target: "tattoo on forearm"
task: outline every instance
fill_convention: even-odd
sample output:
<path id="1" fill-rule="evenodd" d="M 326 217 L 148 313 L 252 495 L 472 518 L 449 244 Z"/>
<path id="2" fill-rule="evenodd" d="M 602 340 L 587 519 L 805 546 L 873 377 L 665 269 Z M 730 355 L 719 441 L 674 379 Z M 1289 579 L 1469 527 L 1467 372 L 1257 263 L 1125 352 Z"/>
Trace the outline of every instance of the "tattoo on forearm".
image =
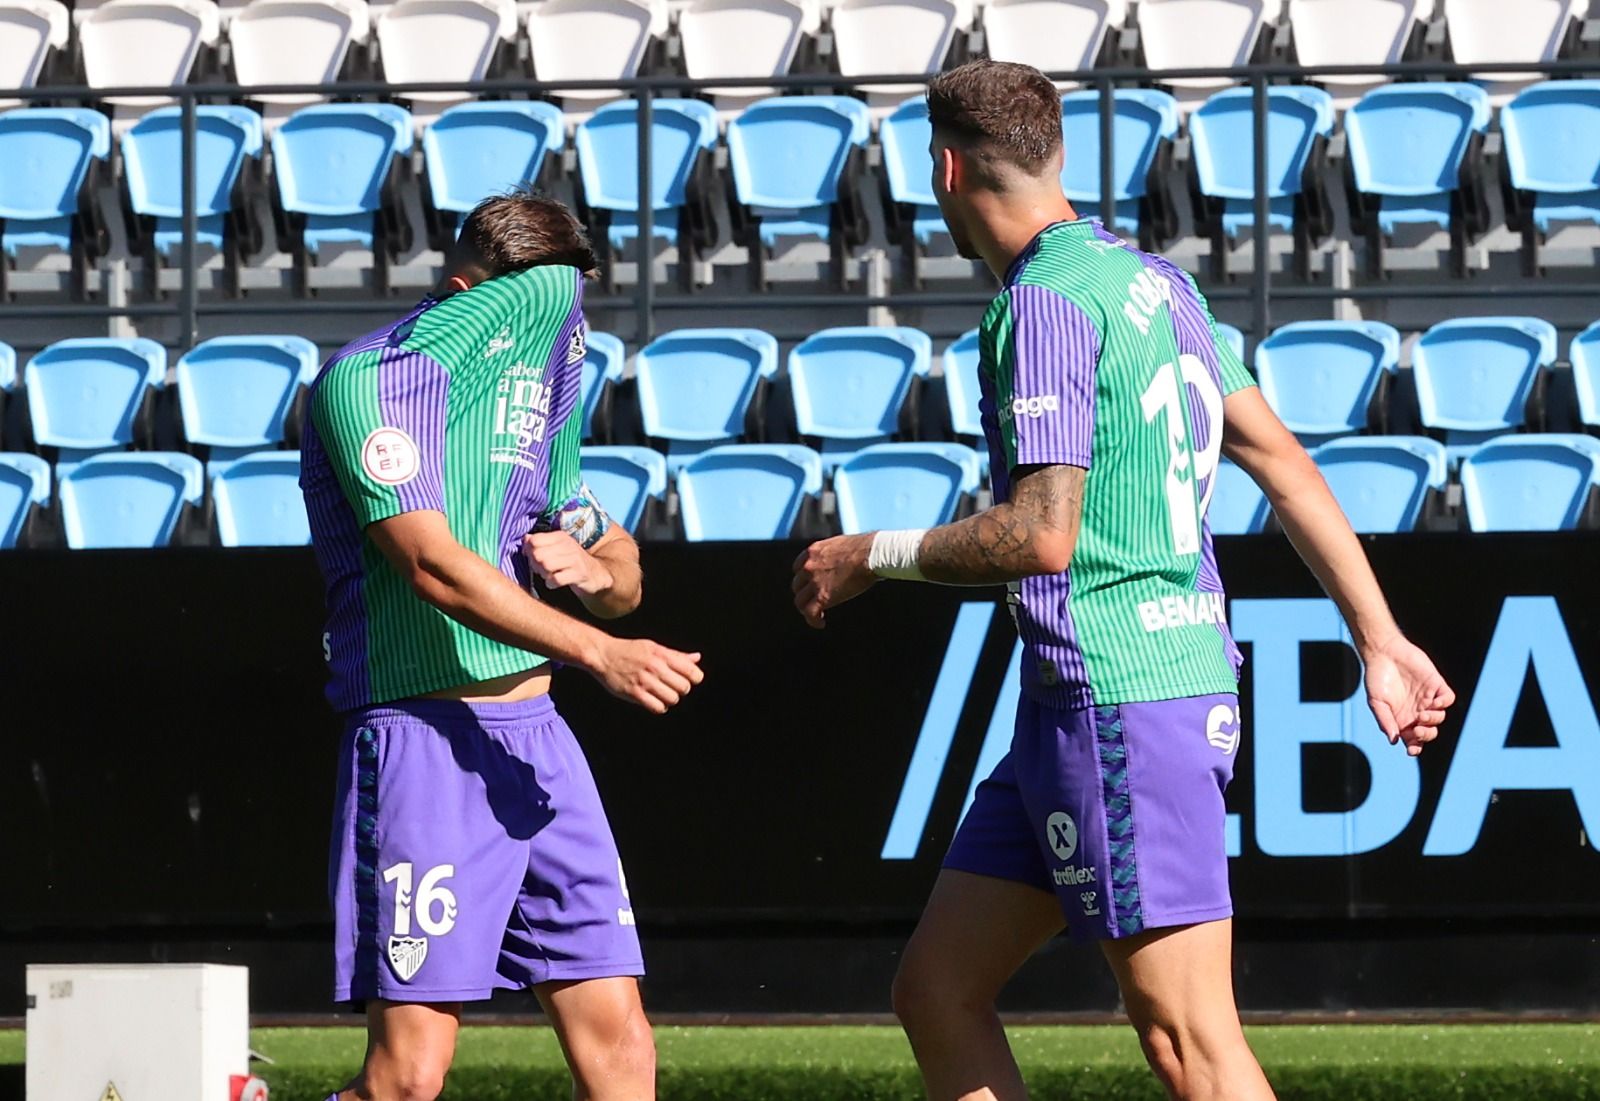
<path id="1" fill-rule="evenodd" d="M 1042 561 L 1041 543 L 1075 541 L 1081 514 L 1083 485 L 1086 472 L 1082 468 L 1052 465 L 1033 468 L 1016 480 L 1010 500 L 959 522 L 935 528 L 924 537 L 919 560 L 924 575 L 931 581 L 961 585 L 999 584 L 1053 571 Z"/>

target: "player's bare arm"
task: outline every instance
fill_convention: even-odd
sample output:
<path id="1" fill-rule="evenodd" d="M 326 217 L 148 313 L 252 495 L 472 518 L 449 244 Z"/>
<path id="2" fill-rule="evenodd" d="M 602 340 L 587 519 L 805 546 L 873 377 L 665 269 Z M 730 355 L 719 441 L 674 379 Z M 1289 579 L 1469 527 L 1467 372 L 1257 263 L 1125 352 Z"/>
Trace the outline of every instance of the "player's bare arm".
<path id="1" fill-rule="evenodd" d="M 1435 738 L 1455 695 L 1426 654 L 1406 639 L 1393 617 L 1363 549 L 1313 460 L 1267 405 L 1259 390 L 1251 386 L 1225 398 L 1223 451 L 1261 486 L 1291 543 L 1340 610 L 1364 664 L 1369 706 L 1391 742 L 1403 741 L 1412 756 Z"/>
<path id="2" fill-rule="evenodd" d="M 565 531 L 537 532 L 525 537 L 523 549 L 531 570 L 549 589 L 570 588 L 591 615 L 605 619 L 619 618 L 636 610 L 642 597 L 642 572 L 637 544 L 623 528 L 612 525 L 589 550 Z"/>
<path id="3" fill-rule="evenodd" d="M 648 640 L 618 639 L 538 601 L 498 570 L 455 540 L 442 513 L 419 509 L 377 522 L 366 528 L 367 535 L 420 598 L 467 627 L 490 638 L 581 667 L 597 678 L 612 694 L 656 713 L 664 713 L 703 679 L 699 654 L 681 653 Z"/>
<path id="4" fill-rule="evenodd" d="M 1085 469 L 1055 464 L 1017 467 L 1010 499 L 960 521 L 919 532 L 885 532 L 835 537 L 812 544 L 795 563 L 795 605 L 811 627 L 823 627 L 824 612 L 864 592 L 881 577 L 904 577 L 946 584 L 979 586 L 1004 584 L 1028 577 L 1060 573 L 1068 567 L 1075 546 L 1081 514 Z"/>

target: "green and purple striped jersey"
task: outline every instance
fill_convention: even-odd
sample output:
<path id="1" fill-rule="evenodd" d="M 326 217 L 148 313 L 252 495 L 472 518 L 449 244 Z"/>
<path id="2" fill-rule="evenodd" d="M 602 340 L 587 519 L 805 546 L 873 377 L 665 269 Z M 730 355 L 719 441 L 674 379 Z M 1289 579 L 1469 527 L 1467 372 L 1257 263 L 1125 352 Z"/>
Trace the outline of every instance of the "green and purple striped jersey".
<path id="1" fill-rule="evenodd" d="M 519 550 L 524 535 L 578 494 L 582 364 L 585 348 L 581 272 L 567 266 L 541 266 L 491 280 L 439 302 L 428 298 L 404 318 L 353 342 L 327 361 L 312 388 L 301 476 L 314 545 L 326 585 L 329 618 L 323 648 L 330 667 L 329 699 L 341 711 L 404 698 L 530 669 L 547 658 L 487 638 L 458 623 L 418 597 L 362 531 L 368 525 L 412 510 L 439 510 L 460 544 L 526 585 L 526 568 Z"/>
<path id="2" fill-rule="evenodd" d="M 1208 307 L 1190 277 L 1168 261 L 1128 246 L 1091 219 L 1049 225 L 1015 260 L 980 329 L 980 406 L 997 501 L 1008 499 L 1013 470 L 1031 465 L 1064 464 L 1087 469 L 1080 531 L 1069 570 L 1013 585 L 1012 602 L 1025 648 L 1023 691 L 1045 706 L 1066 709 L 1237 691 L 1239 655 L 1226 626 L 1223 593 L 1205 515 L 1220 454 L 1223 396 L 1255 383 L 1227 342 L 1218 339 Z"/>

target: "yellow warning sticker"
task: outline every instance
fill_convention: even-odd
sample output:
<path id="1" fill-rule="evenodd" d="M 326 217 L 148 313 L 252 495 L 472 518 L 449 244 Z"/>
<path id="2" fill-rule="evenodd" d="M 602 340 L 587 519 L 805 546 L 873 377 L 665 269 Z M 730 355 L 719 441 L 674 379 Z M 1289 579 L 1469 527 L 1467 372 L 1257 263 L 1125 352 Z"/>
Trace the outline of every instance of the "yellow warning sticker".
<path id="1" fill-rule="evenodd" d="M 113 1082 L 109 1082 L 98 1101 L 123 1101 L 122 1096 Z"/>

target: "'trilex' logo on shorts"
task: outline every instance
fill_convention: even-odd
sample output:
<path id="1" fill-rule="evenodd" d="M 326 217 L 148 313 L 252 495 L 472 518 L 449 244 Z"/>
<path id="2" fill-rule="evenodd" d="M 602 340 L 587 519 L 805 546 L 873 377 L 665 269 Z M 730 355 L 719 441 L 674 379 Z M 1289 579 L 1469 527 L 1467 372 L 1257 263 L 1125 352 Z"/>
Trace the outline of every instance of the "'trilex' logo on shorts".
<path id="1" fill-rule="evenodd" d="M 1237 707 L 1225 704 L 1216 704 L 1208 713 L 1206 725 L 1206 738 L 1209 744 L 1226 755 L 1232 755 L 1237 749 L 1241 734 L 1241 719 Z"/>
<path id="2" fill-rule="evenodd" d="M 398 978 L 403 982 L 409 982 L 420 969 L 426 958 L 428 950 L 427 938 L 391 935 L 388 942 L 388 959 Z"/>
<path id="3" fill-rule="evenodd" d="M 1058 859 L 1064 862 L 1070 861 L 1076 851 L 1078 843 L 1078 830 L 1073 819 L 1066 812 L 1056 811 L 1049 816 L 1046 823 L 1046 839 Z"/>

